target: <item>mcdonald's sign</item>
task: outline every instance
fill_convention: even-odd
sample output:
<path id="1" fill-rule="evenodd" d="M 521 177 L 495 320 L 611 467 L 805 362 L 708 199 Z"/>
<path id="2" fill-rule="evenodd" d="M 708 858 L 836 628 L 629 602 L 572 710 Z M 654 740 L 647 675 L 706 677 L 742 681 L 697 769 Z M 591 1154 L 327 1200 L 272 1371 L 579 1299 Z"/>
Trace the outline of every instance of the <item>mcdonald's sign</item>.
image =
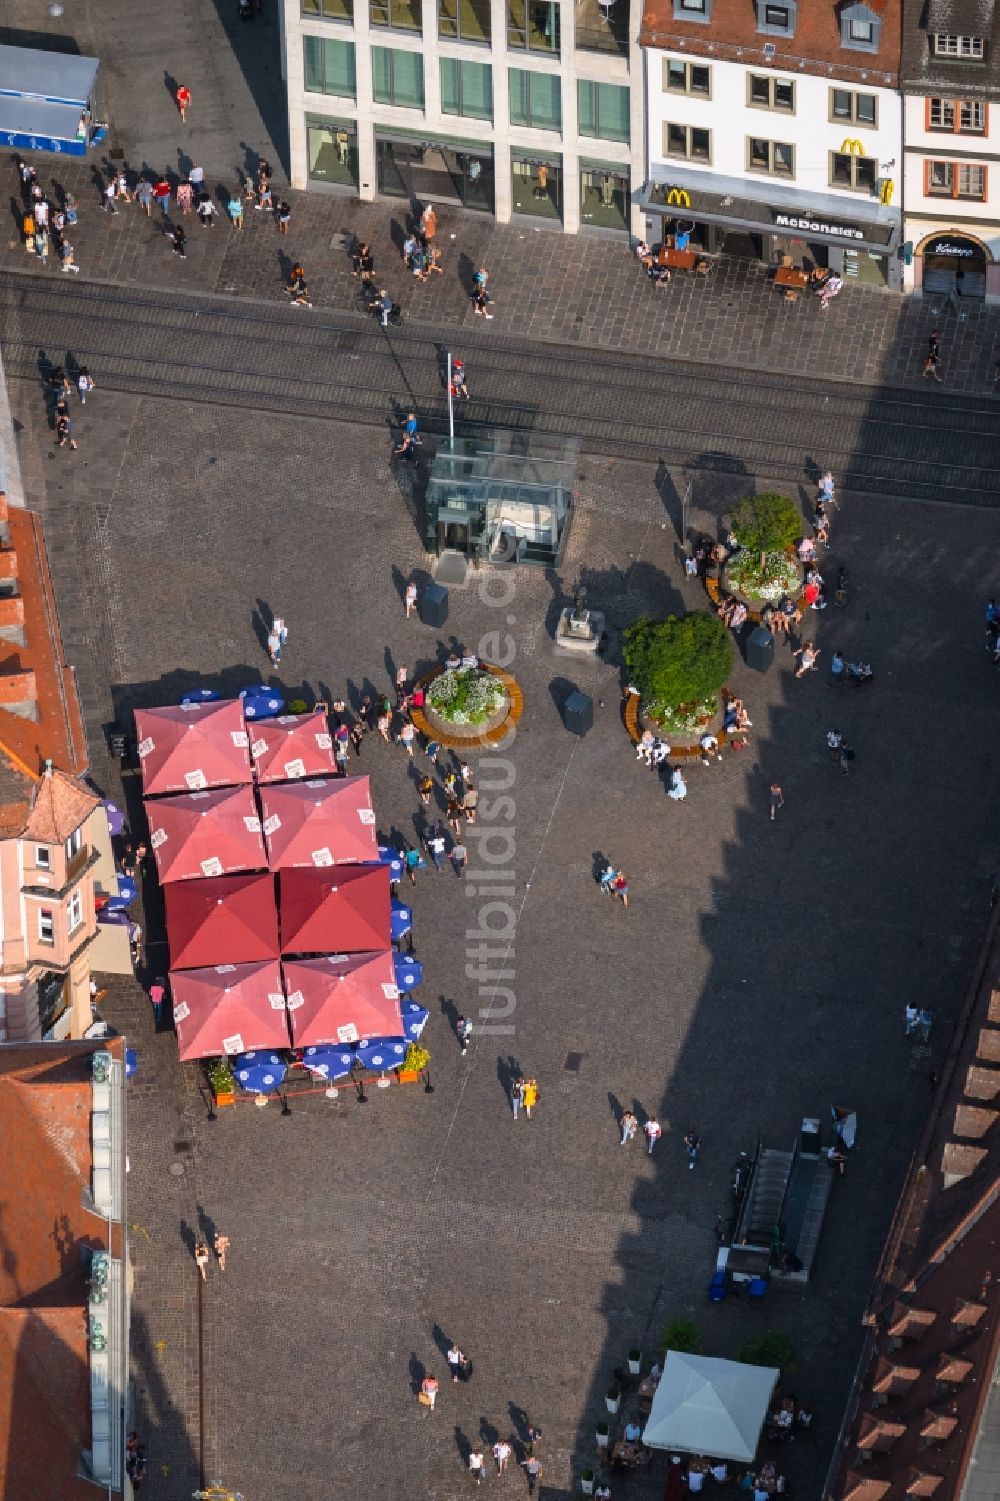
<path id="1" fill-rule="evenodd" d="M 675 205 L 688 208 L 692 205 L 689 193 L 685 190 L 681 188 L 671 187 L 667 195 L 666 200 L 667 205 Z"/>
<path id="2" fill-rule="evenodd" d="M 856 155 L 863 158 L 866 154 L 863 144 L 858 138 L 846 138 L 842 143 L 840 149 L 840 154 Z"/>
<path id="3" fill-rule="evenodd" d="M 891 205 L 894 191 L 894 181 L 888 178 L 881 181 L 879 196 L 880 203 L 885 206 Z"/>

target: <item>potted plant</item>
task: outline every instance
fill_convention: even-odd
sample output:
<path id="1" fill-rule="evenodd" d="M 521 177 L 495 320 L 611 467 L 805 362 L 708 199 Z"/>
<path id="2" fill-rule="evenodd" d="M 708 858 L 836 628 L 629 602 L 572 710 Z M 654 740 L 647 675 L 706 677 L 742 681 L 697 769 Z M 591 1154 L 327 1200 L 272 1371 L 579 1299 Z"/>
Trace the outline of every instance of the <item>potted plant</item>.
<path id="1" fill-rule="evenodd" d="M 745 1341 L 739 1351 L 739 1359 L 742 1363 L 779 1369 L 783 1378 L 791 1373 L 795 1366 L 794 1348 L 790 1339 L 781 1332 L 770 1329 L 765 1330 Z"/>
<path id="2" fill-rule="evenodd" d="M 630 1375 L 637 1376 L 640 1374 L 642 1357 L 640 1349 L 633 1348 L 628 1351 L 628 1368 Z"/>
<path id="3" fill-rule="evenodd" d="M 607 1422 L 602 1421 L 597 1424 L 596 1429 L 596 1439 L 597 1447 L 599 1451 L 608 1449 L 610 1438 L 610 1428 Z"/>
<path id="4" fill-rule="evenodd" d="M 719 691 L 731 673 L 733 652 L 730 634 L 721 618 L 700 610 L 681 617 L 671 616 L 660 622 L 646 615 L 636 619 L 623 635 L 623 653 L 632 682 L 641 694 L 641 714 L 674 741 L 679 737 L 700 735 L 720 715 Z"/>
<path id="5" fill-rule="evenodd" d="M 589 1469 L 584 1471 L 581 1477 L 581 1492 L 585 1495 L 593 1495 L 594 1489 L 594 1471 Z"/>
<path id="6" fill-rule="evenodd" d="M 617 1414 L 619 1410 L 621 1399 L 621 1393 L 619 1388 L 613 1386 L 607 1391 L 605 1399 L 607 1410 L 612 1414 Z"/>
<path id="7" fill-rule="evenodd" d="M 700 1331 L 692 1320 L 679 1316 L 664 1326 L 659 1339 L 659 1350 L 664 1353 L 673 1350 L 679 1353 L 700 1354 L 702 1349 L 702 1339 Z"/>
<path id="8" fill-rule="evenodd" d="M 310 712 L 308 704 L 304 698 L 293 698 L 287 705 L 286 712 L 291 715 L 301 716 Z"/>
<path id="9" fill-rule="evenodd" d="M 429 1065 L 431 1056 L 429 1051 L 412 1041 L 408 1047 L 402 1064 L 396 1072 L 399 1083 L 416 1082 Z"/>
<path id="10" fill-rule="evenodd" d="M 236 1082 L 234 1074 L 228 1060 L 220 1058 L 212 1061 L 208 1068 L 208 1080 L 217 1106 L 231 1105 L 235 1102 Z"/>

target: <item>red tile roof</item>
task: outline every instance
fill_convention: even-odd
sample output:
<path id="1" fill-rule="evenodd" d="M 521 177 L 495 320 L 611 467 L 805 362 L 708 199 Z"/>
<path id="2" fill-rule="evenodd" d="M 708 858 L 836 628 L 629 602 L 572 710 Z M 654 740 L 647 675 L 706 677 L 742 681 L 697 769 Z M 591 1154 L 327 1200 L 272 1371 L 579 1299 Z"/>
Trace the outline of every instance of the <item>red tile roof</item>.
<path id="1" fill-rule="evenodd" d="M 0 1140 L 3 1144 L 3 1192 L 0 1207 L 0 1461 L 0 1493 L 6 1501 L 93 1501 L 95 1486 L 76 1477 L 81 1454 L 91 1443 L 89 1366 L 85 1314 L 87 1292 L 80 1250 L 85 1246 L 108 1249 L 108 1222 L 82 1204 L 92 1185 L 90 1056 L 99 1046 L 123 1057 L 122 1038 L 99 1043 L 48 1043 L 31 1046 L 0 1045 Z M 110 1250 L 121 1255 L 120 1227 L 114 1226 Z"/>
<path id="2" fill-rule="evenodd" d="M 36 786 L 32 804 L 24 831 L 28 837 L 41 843 L 60 844 L 70 837 L 99 805 L 100 799 L 80 782 L 60 771 L 56 770 L 44 775 Z"/>

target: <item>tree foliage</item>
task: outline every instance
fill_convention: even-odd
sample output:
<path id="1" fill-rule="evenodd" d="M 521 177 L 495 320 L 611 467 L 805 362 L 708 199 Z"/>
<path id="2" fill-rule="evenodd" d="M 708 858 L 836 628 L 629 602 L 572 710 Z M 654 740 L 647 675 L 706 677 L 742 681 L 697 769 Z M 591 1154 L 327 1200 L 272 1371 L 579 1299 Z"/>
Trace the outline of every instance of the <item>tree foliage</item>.
<path id="1" fill-rule="evenodd" d="M 791 1372 L 795 1367 L 794 1350 L 791 1340 L 785 1335 L 775 1330 L 767 1329 L 744 1342 L 739 1351 L 739 1360 L 744 1363 L 770 1368 L 778 1368 L 784 1376 Z"/>
<path id="2" fill-rule="evenodd" d="M 666 706 L 706 701 L 726 682 L 732 668 L 732 648 L 729 633 L 721 619 L 705 612 L 695 612 L 682 617 L 671 616 L 661 622 L 646 616 L 638 618 L 624 633 L 623 653 L 632 680 L 644 698 Z"/>
<path id="3" fill-rule="evenodd" d="M 779 552 L 796 542 L 802 533 L 802 518 L 799 508 L 791 499 L 776 493 L 769 492 L 746 497 L 737 508 L 733 517 L 732 530 L 740 544 L 751 553 Z"/>
<path id="4" fill-rule="evenodd" d="M 673 1350 L 679 1353 L 696 1355 L 702 1352 L 702 1337 L 698 1326 L 690 1319 L 683 1317 L 677 1317 L 665 1325 L 661 1332 L 659 1340 L 659 1350 L 664 1353 Z"/>

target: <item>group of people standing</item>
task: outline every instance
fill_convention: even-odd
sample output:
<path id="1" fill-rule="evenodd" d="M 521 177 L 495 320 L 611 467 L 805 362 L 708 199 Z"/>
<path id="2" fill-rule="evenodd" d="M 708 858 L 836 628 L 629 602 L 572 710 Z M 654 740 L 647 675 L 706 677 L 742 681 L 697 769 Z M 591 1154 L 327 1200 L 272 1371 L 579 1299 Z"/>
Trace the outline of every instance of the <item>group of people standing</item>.
<path id="1" fill-rule="evenodd" d="M 80 271 L 75 259 L 74 248 L 69 239 L 68 230 L 78 223 L 78 210 L 75 198 L 69 193 L 63 193 L 58 205 L 47 198 L 38 182 L 36 167 L 20 159 L 18 165 L 23 201 L 22 226 L 23 245 L 27 253 L 35 255 L 43 264 L 47 262 L 51 249 L 66 273 Z"/>

